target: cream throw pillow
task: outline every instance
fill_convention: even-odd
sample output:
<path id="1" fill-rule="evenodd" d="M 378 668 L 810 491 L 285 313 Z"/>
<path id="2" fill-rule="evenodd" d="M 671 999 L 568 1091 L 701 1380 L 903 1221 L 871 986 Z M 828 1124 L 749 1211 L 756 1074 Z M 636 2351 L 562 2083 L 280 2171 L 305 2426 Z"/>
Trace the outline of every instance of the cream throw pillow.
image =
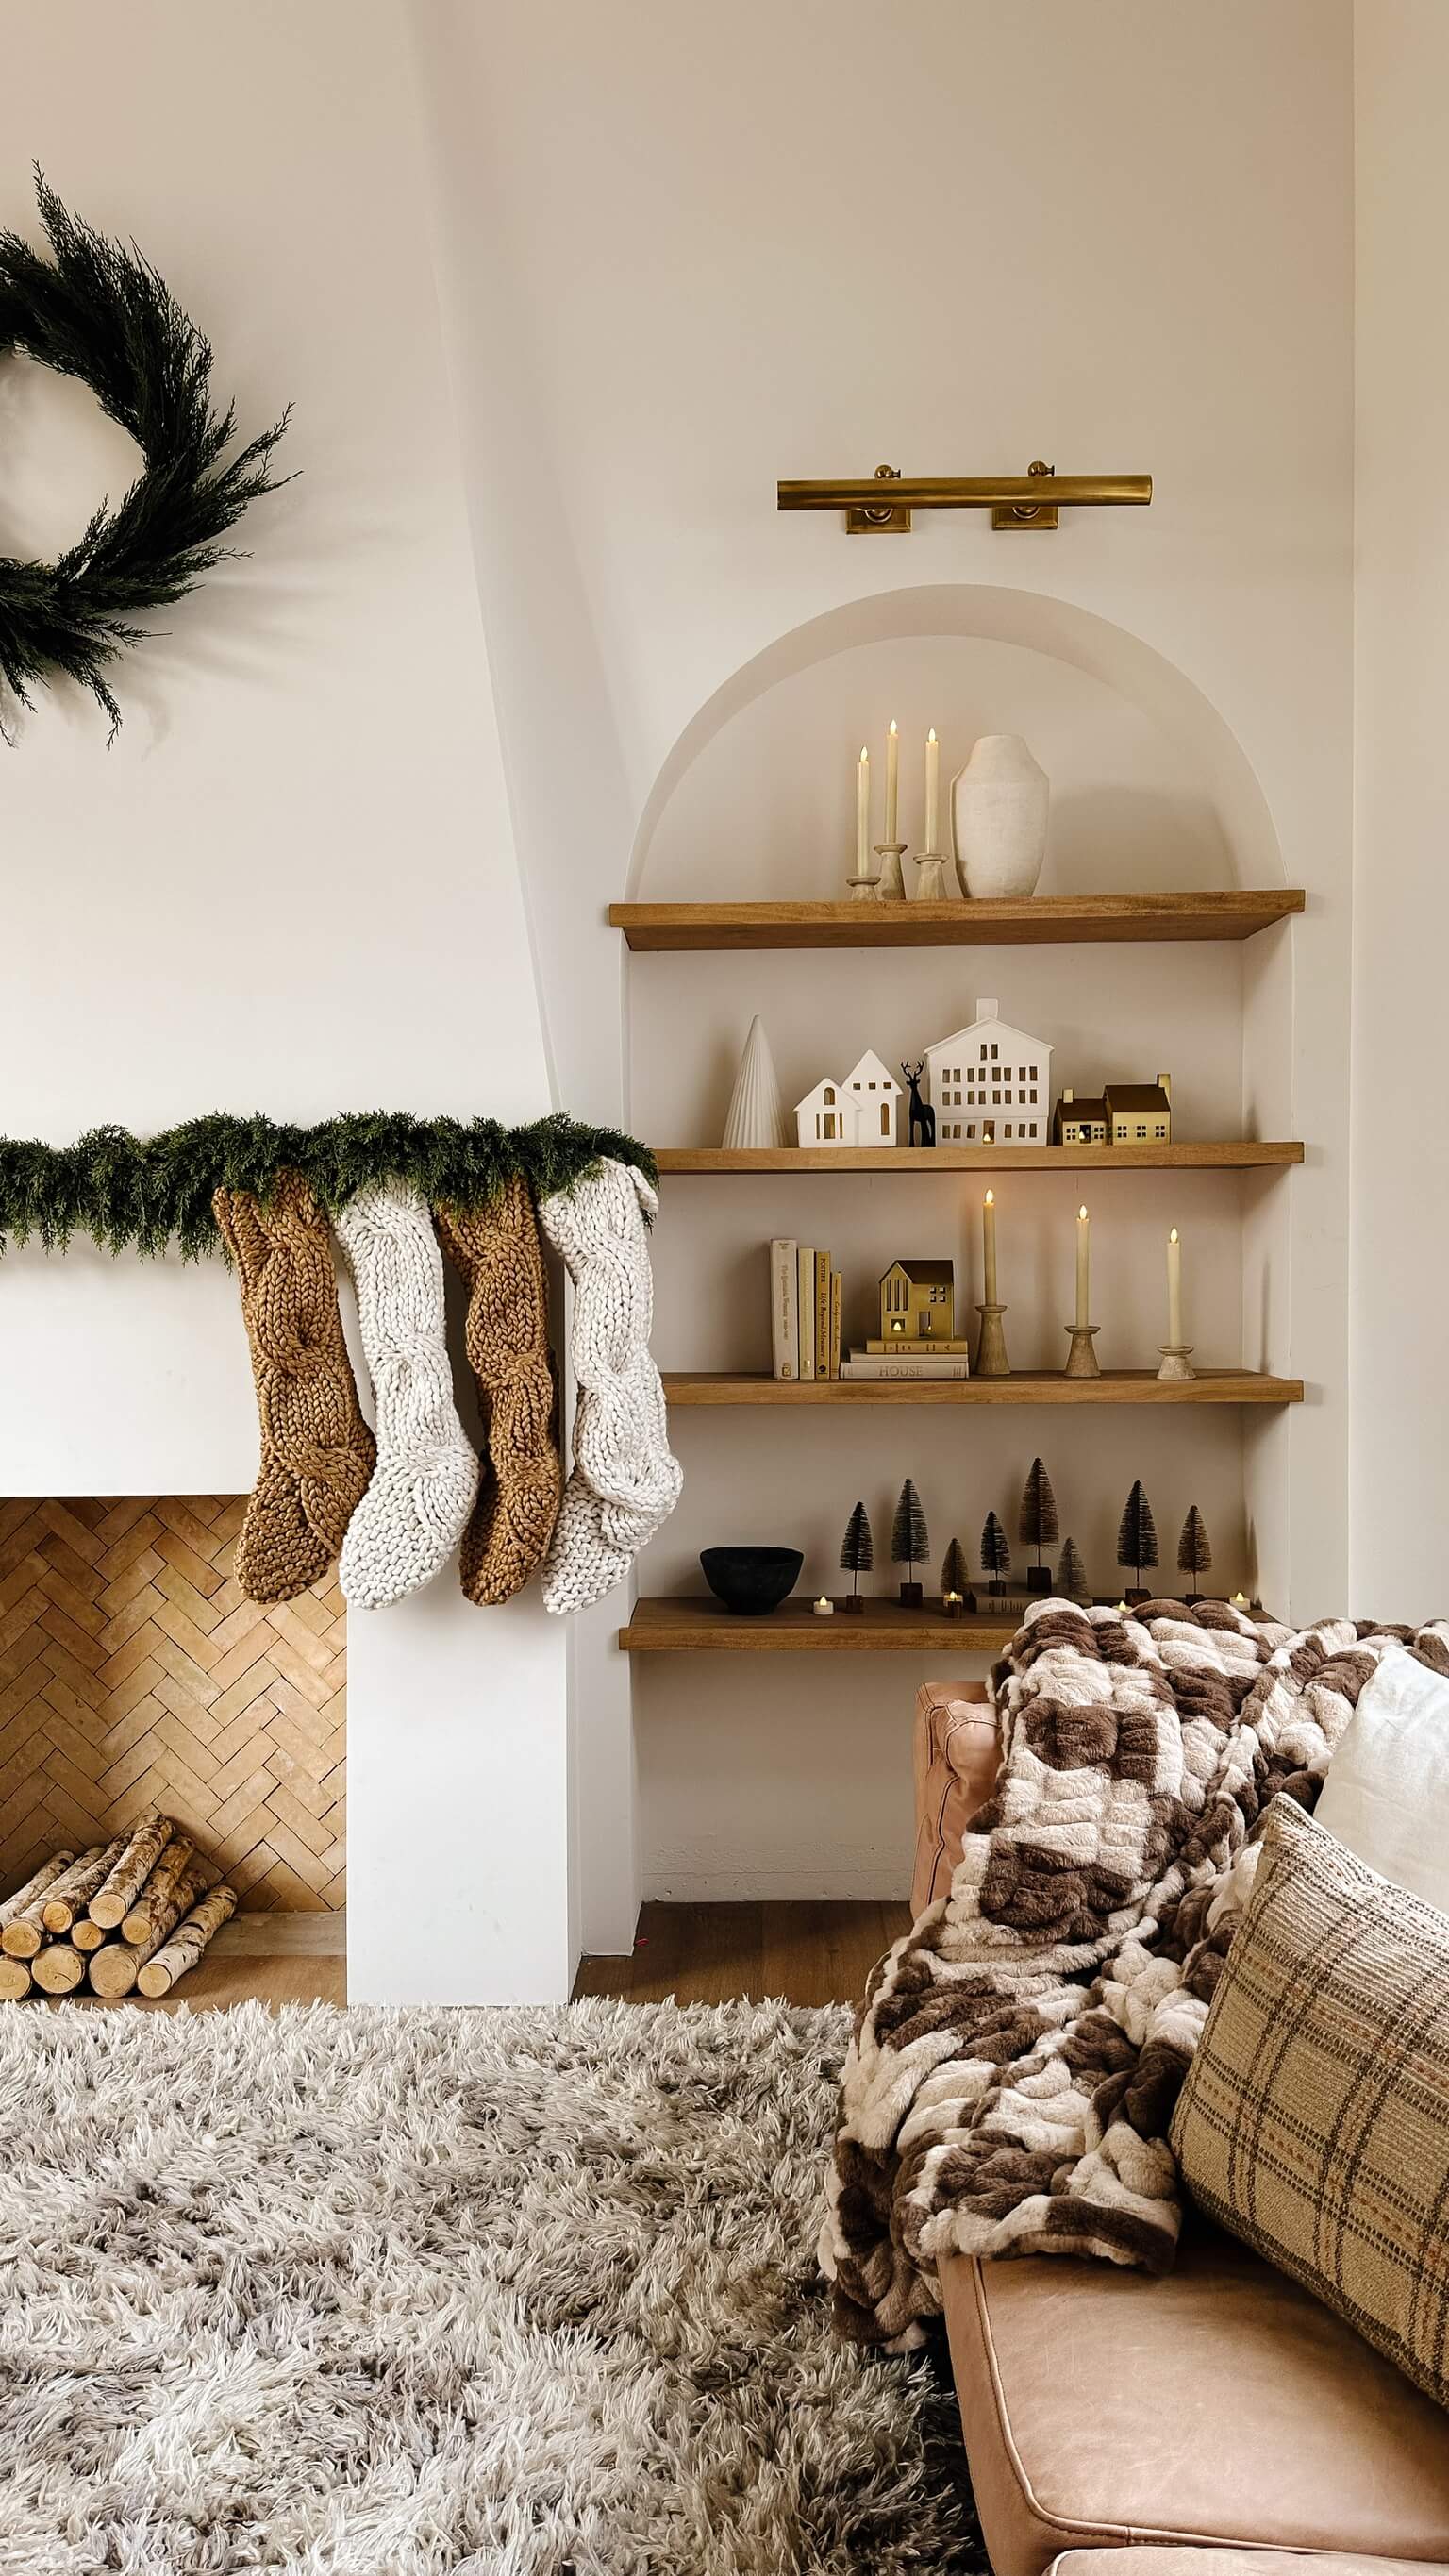
<path id="1" fill-rule="evenodd" d="M 1319 1823 L 1376 1872 L 1449 1915 L 1449 1678 L 1434 1673 L 1404 1647 L 1389 1648 L 1373 1678 L 1362 1688 L 1355 1712 L 1337 1745 L 1314 1812 Z"/>

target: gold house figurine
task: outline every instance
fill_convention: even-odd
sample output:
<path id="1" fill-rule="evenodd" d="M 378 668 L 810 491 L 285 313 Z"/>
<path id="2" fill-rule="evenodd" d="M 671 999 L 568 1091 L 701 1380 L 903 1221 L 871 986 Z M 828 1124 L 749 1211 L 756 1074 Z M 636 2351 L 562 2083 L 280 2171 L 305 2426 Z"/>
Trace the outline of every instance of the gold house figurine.
<path id="1" fill-rule="evenodd" d="M 1106 1099 L 1100 1095 L 1078 1098 L 1069 1087 L 1062 1092 L 1055 1109 L 1053 1124 L 1053 1143 L 1059 1146 L 1099 1145 L 1108 1142 L 1108 1116 Z"/>
<path id="2" fill-rule="evenodd" d="M 1171 1077 L 1161 1072 L 1154 1083 L 1145 1085 L 1107 1084 L 1104 1095 L 1108 1122 L 1108 1142 L 1115 1146 L 1156 1143 L 1170 1144 L 1172 1136 Z"/>
<path id="3" fill-rule="evenodd" d="M 880 1329 L 882 1345 L 888 1347 L 905 1342 L 950 1344 L 954 1336 L 954 1265 L 950 1260 L 897 1259 L 880 1279 Z"/>

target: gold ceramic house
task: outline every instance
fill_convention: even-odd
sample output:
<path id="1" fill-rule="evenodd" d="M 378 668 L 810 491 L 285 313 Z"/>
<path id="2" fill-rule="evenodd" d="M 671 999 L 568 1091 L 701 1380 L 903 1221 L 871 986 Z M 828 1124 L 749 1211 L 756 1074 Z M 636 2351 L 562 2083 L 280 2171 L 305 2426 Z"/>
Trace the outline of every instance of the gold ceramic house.
<path id="1" fill-rule="evenodd" d="M 883 1344 L 934 1342 L 949 1343 L 954 1337 L 954 1264 L 949 1260 L 911 1259 L 896 1260 L 880 1280 L 880 1331 Z"/>
<path id="2" fill-rule="evenodd" d="M 1153 1084 L 1137 1085 L 1107 1084 L 1104 1095 L 1108 1121 L 1108 1141 L 1114 1145 L 1172 1143 L 1171 1077 L 1161 1072 Z"/>

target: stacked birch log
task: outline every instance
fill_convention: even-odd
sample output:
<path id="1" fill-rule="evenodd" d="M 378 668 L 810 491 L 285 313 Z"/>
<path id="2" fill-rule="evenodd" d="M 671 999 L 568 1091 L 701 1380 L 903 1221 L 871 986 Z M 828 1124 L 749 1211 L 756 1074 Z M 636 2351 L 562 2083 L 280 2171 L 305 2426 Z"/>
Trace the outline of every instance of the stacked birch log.
<path id="1" fill-rule="evenodd" d="M 0 1907 L 0 1999 L 20 1999 L 35 1991 L 52 1996 L 70 1995 L 86 1983 L 93 1993 L 112 2001 L 134 1992 L 153 1998 L 165 1996 L 198 1961 L 214 1933 L 236 1910 L 237 1896 L 173 1821 L 156 1811 L 143 1817 L 128 1833 L 80 1854 L 60 1851 Z"/>

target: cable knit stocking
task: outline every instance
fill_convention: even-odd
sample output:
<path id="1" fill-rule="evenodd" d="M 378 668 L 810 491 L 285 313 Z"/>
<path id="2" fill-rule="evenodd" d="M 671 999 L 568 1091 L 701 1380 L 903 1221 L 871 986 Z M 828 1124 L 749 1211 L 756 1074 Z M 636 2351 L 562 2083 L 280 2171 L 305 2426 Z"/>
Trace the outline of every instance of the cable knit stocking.
<path id="1" fill-rule="evenodd" d="M 546 1609 L 557 1614 L 585 1607 L 619 1583 L 633 1558 L 675 1508 L 683 1472 L 668 1448 L 664 1388 L 647 1346 L 652 1320 L 652 1280 L 643 1213 L 657 1210 L 657 1196 L 638 1169 L 607 1159 L 595 1173 L 542 1201 L 539 1214 L 550 1241 L 568 1268 L 575 1292 L 571 1355 L 578 1388 L 574 1432 L 574 1462 L 544 1567 L 543 1588 Z"/>
<path id="2" fill-rule="evenodd" d="M 378 1455 L 373 1479 L 352 1518 L 342 1550 L 339 1577 L 348 1603 L 374 1609 L 396 1601 L 430 1582 L 459 1541 L 476 1497 L 480 1465 L 457 1414 L 445 1337 L 443 1269 L 426 1204 L 415 1188 L 397 1182 L 363 1190 L 333 1220 L 355 1278 L 362 1340 L 374 1388 Z"/>
<path id="3" fill-rule="evenodd" d="M 247 1191 L 219 1188 L 213 1195 L 213 1212 L 239 1275 L 261 1425 L 261 1466 L 235 1551 L 235 1579 L 249 1599 L 268 1604 L 294 1599 L 322 1576 L 336 1555 L 372 1473 L 374 1442 L 361 1413 L 339 1314 L 331 1237 L 305 1183 L 297 1173 L 284 1173 L 269 1207 Z"/>
<path id="4" fill-rule="evenodd" d="M 559 1505 L 561 1467 L 554 1434 L 555 1388 L 547 1338 L 547 1285 L 537 1221 L 527 1184 L 515 1175 L 488 1207 L 463 1213 L 444 1207 L 436 1210 L 437 1231 L 449 1258 L 469 1288 L 465 1346 L 480 1387 L 487 1427 L 488 1465 L 461 1551 L 460 1572 L 464 1593 L 477 1605 L 500 1605 L 522 1589 L 544 1554 Z"/>

